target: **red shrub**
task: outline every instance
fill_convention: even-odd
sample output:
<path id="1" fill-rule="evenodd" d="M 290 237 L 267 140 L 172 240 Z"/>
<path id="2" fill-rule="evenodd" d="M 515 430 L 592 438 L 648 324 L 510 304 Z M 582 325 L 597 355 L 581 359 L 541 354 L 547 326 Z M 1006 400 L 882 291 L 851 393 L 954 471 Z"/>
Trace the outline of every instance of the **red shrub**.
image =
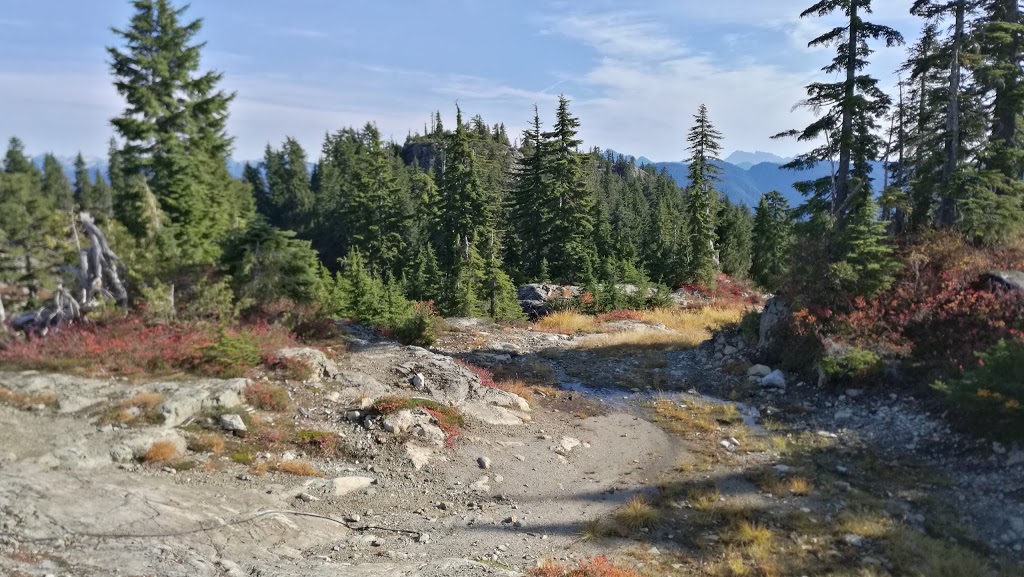
<path id="1" fill-rule="evenodd" d="M 493 374 L 488 370 L 459 359 L 454 359 L 456 363 L 468 369 L 478 376 L 483 386 L 491 388 L 498 388 L 493 379 Z"/>
<path id="2" fill-rule="evenodd" d="M 547 563 L 529 572 L 529 577 L 641 577 L 639 573 L 633 570 L 619 567 L 612 563 L 606 556 L 602 555 L 591 560 L 583 561 L 575 568 L 567 568 L 552 562 Z"/>
<path id="3" fill-rule="evenodd" d="M 598 323 L 621 321 L 639 321 L 643 319 L 644 313 L 643 311 L 628 309 L 620 309 L 597 315 L 595 319 Z"/>

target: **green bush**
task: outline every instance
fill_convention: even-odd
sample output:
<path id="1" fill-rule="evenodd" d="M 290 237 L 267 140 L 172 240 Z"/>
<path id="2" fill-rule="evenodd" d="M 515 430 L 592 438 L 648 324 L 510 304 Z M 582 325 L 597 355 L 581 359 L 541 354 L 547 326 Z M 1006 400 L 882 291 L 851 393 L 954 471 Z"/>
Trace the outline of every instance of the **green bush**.
<path id="1" fill-rule="evenodd" d="M 750 310 L 744 314 L 739 324 L 739 331 L 747 340 L 751 345 L 755 345 L 759 342 L 761 313 L 755 310 Z"/>
<path id="2" fill-rule="evenodd" d="M 422 347 L 429 347 L 435 343 L 440 319 L 427 303 L 417 303 L 413 308 L 410 314 L 390 328 L 390 333 L 395 339 L 404 344 Z"/>
<path id="3" fill-rule="evenodd" d="M 216 340 L 202 349 L 201 367 L 202 371 L 221 378 L 241 377 L 250 368 L 258 364 L 262 356 L 259 344 L 251 334 L 247 333 L 233 334 L 222 326 Z"/>
<path id="4" fill-rule="evenodd" d="M 946 394 L 950 402 L 966 411 L 966 417 L 994 434 L 1018 437 L 1024 436 L 1024 377 L 1024 341 L 1016 339 L 1010 341 L 1002 340 L 986 352 L 977 354 L 979 359 L 978 366 L 966 371 L 960 378 L 936 382 L 933 387 Z"/>
<path id="5" fill-rule="evenodd" d="M 870 351 L 855 347 L 851 347 L 826 354 L 820 361 L 820 366 L 830 380 L 841 383 L 860 382 L 877 376 L 882 371 L 882 361 L 878 355 Z"/>

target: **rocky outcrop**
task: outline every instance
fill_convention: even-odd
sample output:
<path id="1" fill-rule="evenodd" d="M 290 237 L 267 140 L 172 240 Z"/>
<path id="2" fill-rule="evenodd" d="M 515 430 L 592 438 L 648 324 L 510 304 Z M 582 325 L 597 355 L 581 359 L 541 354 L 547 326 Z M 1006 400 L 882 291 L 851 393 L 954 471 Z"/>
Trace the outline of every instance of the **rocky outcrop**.
<path id="1" fill-rule="evenodd" d="M 790 317 L 791 311 L 790 307 L 778 297 L 773 297 L 766 304 L 760 316 L 759 330 L 757 348 L 758 352 L 763 352 L 769 349 L 772 344 L 780 326 Z"/>
<path id="2" fill-rule="evenodd" d="M 583 289 L 577 286 L 536 283 L 521 286 L 518 290 L 518 298 L 523 309 L 533 320 L 549 313 L 551 303 L 558 300 L 570 299 L 581 294 Z"/>
<path id="3" fill-rule="evenodd" d="M 976 288 L 990 290 L 995 290 L 999 289 L 1013 291 L 1024 291 L 1024 271 L 989 271 L 979 276 Z"/>

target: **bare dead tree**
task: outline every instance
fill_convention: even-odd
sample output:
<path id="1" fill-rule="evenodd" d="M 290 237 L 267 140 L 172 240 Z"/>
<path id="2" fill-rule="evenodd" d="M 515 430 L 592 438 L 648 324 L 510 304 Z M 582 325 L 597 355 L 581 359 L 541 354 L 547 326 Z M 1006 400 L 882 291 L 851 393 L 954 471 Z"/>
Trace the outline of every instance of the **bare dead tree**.
<path id="1" fill-rule="evenodd" d="M 74 239 L 78 253 L 78 265 L 74 267 L 61 267 L 77 281 L 79 288 L 74 294 L 61 283 L 49 302 L 37 310 L 21 314 L 10 319 L 12 327 L 28 335 L 45 336 L 53 329 L 80 319 L 83 315 L 99 306 L 102 299 L 113 300 L 118 306 L 126 307 L 128 303 L 128 294 L 120 278 L 118 268 L 121 263 L 120 259 L 111 249 L 104 235 L 88 212 L 81 212 L 72 227 Z M 87 248 L 82 247 L 78 232 L 79 224 L 89 244 Z M 0 315 L 4 311 L 0 304 Z"/>

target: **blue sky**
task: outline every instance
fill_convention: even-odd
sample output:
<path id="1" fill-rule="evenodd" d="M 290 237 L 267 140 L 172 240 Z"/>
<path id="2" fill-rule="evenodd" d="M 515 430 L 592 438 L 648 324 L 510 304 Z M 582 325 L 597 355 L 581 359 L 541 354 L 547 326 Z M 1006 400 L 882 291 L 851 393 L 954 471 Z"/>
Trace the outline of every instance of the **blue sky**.
<path id="1" fill-rule="evenodd" d="M 456 100 L 467 115 L 481 114 L 488 123 L 504 122 L 515 137 L 531 118 L 534 103 L 548 123 L 560 92 L 572 99 L 585 143 L 662 161 L 685 158 L 684 138 L 698 104 L 707 103 L 714 123 L 725 134 L 725 150 L 768 150 L 784 156 L 802 151 L 806 144 L 768 139 L 771 134 L 806 124 L 810 112 L 792 109 L 807 83 L 824 78 L 818 70 L 832 57 L 831 51 L 808 49 L 806 42 L 836 22 L 797 16 L 811 0 L 654 0 L 633 4 L 621 1 L 359 0 L 194 0 L 188 16 L 204 18 L 204 66 L 225 72 L 224 88 L 238 92 L 228 129 L 236 138 L 234 158 L 257 159 L 267 142 L 276 146 L 287 136 L 297 137 L 315 159 L 326 132 L 375 120 L 384 135 L 402 142 L 409 131 L 421 131 L 435 109 L 452 123 Z M 126 25 L 132 11 L 127 0 L 39 0 L 30 2 L 5 2 L 0 19 L 0 138 L 18 134 L 32 153 L 104 155 L 112 130 L 108 121 L 122 106 L 110 83 L 105 46 L 117 41 L 108 27 Z M 911 42 L 919 25 L 906 13 L 912 0 L 876 0 L 875 21 L 900 28 Z M 890 85 L 904 50 L 878 48 L 875 71 Z"/>

